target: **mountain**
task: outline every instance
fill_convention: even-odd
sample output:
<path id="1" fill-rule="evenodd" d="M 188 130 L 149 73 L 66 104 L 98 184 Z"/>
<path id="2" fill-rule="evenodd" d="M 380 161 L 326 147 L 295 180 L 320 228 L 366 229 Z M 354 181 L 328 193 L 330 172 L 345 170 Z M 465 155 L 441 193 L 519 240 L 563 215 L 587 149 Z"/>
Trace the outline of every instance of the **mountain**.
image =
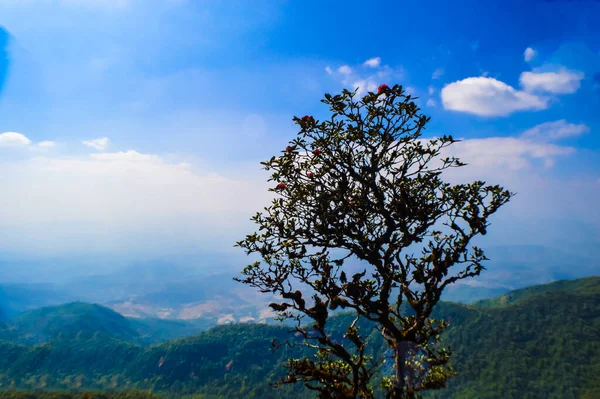
<path id="1" fill-rule="evenodd" d="M 444 293 L 442 299 L 455 302 L 469 303 L 501 295 L 510 291 L 534 285 L 546 284 L 553 281 L 566 279 L 571 280 L 593 276 L 598 273 L 598 265 L 597 260 L 589 256 L 566 252 L 548 247 L 532 245 L 512 245 L 510 246 L 496 246 L 484 247 L 485 253 L 490 260 L 484 263 L 486 269 L 477 278 L 460 281 L 449 287 Z"/>
<path id="2" fill-rule="evenodd" d="M 272 299 L 258 293 L 254 290 L 233 280 L 233 275 L 225 274 L 216 274 L 199 277 L 188 275 L 184 280 L 172 281 L 149 293 L 137 295 L 129 295 L 126 299 L 104 302 L 107 306 L 127 316 L 136 317 L 155 317 L 169 319 L 180 319 L 201 318 L 214 325 L 234 322 L 257 321 L 262 322 L 270 320 L 272 315 L 268 306 Z M 591 258 L 541 246 L 523 245 L 521 246 L 492 246 L 486 249 L 486 254 L 490 259 L 481 275 L 475 279 L 465 280 L 451 286 L 444 292 L 443 300 L 470 304 L 476 301 L 501 295 L 512 290 L 562 279 L 575 279 L 590 276 L 597 272 L 597 263 Z M 366 265 L 351 261 L 347 266 L 361 272 Z"/>
<path id="3" fill-rule="evenodd" d="M 539 296 L 550 295 L 558 293 L 584 295 L 593 295 L 598 294 L 598 287 L 600 283 L 600 277 L 590 277 L 576 280 L 561 280 L 546 284 L 528 287 L 521 289 L 512 291 L 504 295 L 493 298 L 475 302 L 474 306 L 481 308 L 498 308 L 513 305 L 519 305 Z"/>
<path id="4" fill-rule="evenodd" d="M 236 261 L 207 254 L 196 258 L 186 255 L 148 260 L 99 258 L 91 259 L 82 257 L 40 258 L 0 254 L 0 308 L 7 319 L 26 310 L 78 301 L 104 305 L 128 317 L 182 320 L 202 320 L 205 326 L 228 323 L 253 321 L 262 322 L 271 320 L 272 314 L 267 304 L 273 299 L 233 280 Z M 447 288 L 443 295 L 442 300 L 471 304 L 476 301 L 499 296 L 513 290 L 563 279 L 575 279 L 597 274 L 597 262 L 586 254 L 569 253 L 542 246 L 484 246 L 490 261 L 485 263 L 486 270 L 475 279 L 464 280 Z M 366 265 L 349 259 L 346 270 L 362 271 Z"/>
<path id="5" fill-rule="evenodd" d="M 516 289 L 528 286 L 548 283 L 556 280 L 575 279 L 593 276 L 598 272 L 598 259 L 574 253 L 569 253 L 549 247 L 530 245 L 513 245 L 511 246 L 492 246 L 486 249 L 485 254 L 491 259 L 486 265 L 487 270 L 482 273 L 481 279 L 485 281 L 499 281 L 505 286 Z"/>
<path id="6" fill-rule="evenodd" d="M 5 319 L 8 319 L 20 312 L 45 306 L 55 305 L 71 301 L 75 298 L 61 291 L 51 284 L 33 283 L 6 283 L 0 285 L 0 313 L 4 314 Z"/>
<path id="7" fill-rule="evenodd" d="M 468 307 L 470 314 L 456 321 L 443 337 L 453 350 L 453 364 L 459 374 L 451 382 L 447 391 L 430 397 L 435 398 L 485 398 L 508 397 L 533 398 L 595 398 L 600 396 L 600 277 L 591 277 L 574 281 L 560 281 L 545 285 L 526 288 Z M 445 315 L 442 308 L 439 315 Z"/>
<path id="8" fill-rule="evenodd" d="M 88 277 L 66 284 L 10 283 L 0 285 L 0 311 L 3 311 L 5 321 L 22 312 L 48 306 L 53 306 L 73 302 L 85 302 L 98 303 L 110 308 L 127 317 L 142 319 L 151 318 L 178 320 L 191 320 L 205 327 L 226 323 L 255 321 L 262 322 L 273 318 L 268 304 L 272 298 L 233 280 L 233 275 L 227 274 L 200 276 L 192 270 L 185 268 L 175 268 L 171 270 L 175 275 L 165 276 L 164 264 L 153 263 L 142 266 L 136 266 L 113 274 Z"/>
<path id="9" fill-rule="evenodd" d="M 180 397 L 187 393 L 205 394 L 217 398 L 247 397 L 252 398 L 296 398 L 313 397 L 300 386 L 291 386 L 281 390 L 274 390 L 266 384 L 281 375 L 286 359 L 310 353 L 305 349 L 284 347 L 273 354 L 270 350 L 272 340 L 295 339 L 283 325 L 239 324 L 218 326 L 194 336 L 148 346 L 116 338 L 130 335 L 134 329 L 116 327 L 117 318 L 109 311 L 96 309 L 94 314 L 112 318 L 100 330 L 113 335 L 79 334 L 65 340 L 63 335 L 44 344 L 31 346 L 5 342 L 0 344 L 0 389 L 11 386 L 29 389 L 73 389 L 79 387 L 94 389 L 150 389 Z M 572 281 L 561 281 L 511 292 L 503 296 L 471 305 L 441 302 L 432 316 L 449 320 L 451 325 L 441 338 L 453 350 L 452 364 L 459 374 L 450 382 L 447 390 L 427 394 L 427 398 L 562 398 L 600 398 L 600 276 Z M 368 337 L 374 354 L 381 355 L 387 350 L 380 333 L 367 322 L 360 322 L 360 331 Z M 345 322 L 353 315 L 345 313 L 333 316 L 328 324 L 335 339 L 342 340 Z"/>
<path id="10" fill-rule="evenodd" d="M 103 274 L 76 275 L 72 278 L 49 279 L 50 283 L 28 283 L 21 281 L 31 279 L 18 271 L 31 268 L 43 269 L 42 260 L 3 255 L 0 259 L 0 266 L 9 273 L 0 275 L 0 308 L 4 310 L 8 319 L 21 312 L 47 306 L 58 305 L 77 301 L 102 304 L 126 316 L 140 318 L 157 318 L 177 320 L 193 320 L 205 327 L 224 323 L 254 321 L 261 321 L 270 318 L 269 298 L 244 285 L 233 281 L 234 274 L 213 274 L 215 269 L 229 270 L 215 259 L 204 259 L 202 265 L 188 259 L 140 261 L 106 270 Z M 53 269 L 58 259 L 48 259 L 48 268 Z M 70 268 L 78 259 L 72 258 L 67 263 Z"/>
<path id="11" fill-rule="evenodd" d="M 203 319 L 181 320 L 170 320 L 154 318 L 145 318 L 141 319 L 131 318 L 127 318 L 131 326 L 135 329 L 139 336 L 138 341 L 143 344 L 147 344 L 163 342 L 187 336 L 193 335 L 208 329 L 214 325 L 208 321 Z"/>
<path id="12" fill-rule="evenodd" d="M 94 274 L 75 278 L 59 285 L 61 290 L 86 302 L 105 303 L 112 301 L 125 299 L 129 297 L 146 295 L 166 289 L 171 285 L 203 278 L 211 269 L 207 264 L 197 268 L 194 261 L 185 266 L 172 262 L 161 260 L 152 260 L 154 261 L 135 262 L 128 266 L 106 271 L 102 274 Z"/>
<path id="13" fill-rule="evenodd" d="M 142 320 L 126 318 L 120 314 L 100 305 L 76 302 L 57 306 L 47 307 L 25 312 L 16 316 L 7 324 L 0 328 L 0 339 L 23 344 L 39 344 L 61 339 L 87 338 L 94 337 L 105 337 L 134 344 L 150 344 L 197 333 L 209 326 L 198 321 L 192 322 L 163 320 L 150 318 Z"/>
<path id="14" fill-rule="evenodd" d="M 118 258 L 97 255 L 91 256 L 89 254 L 56 256 L 44 256 L 33 253 L 20 253 L 0 252 L 0 266 L 2 270 L 0 277 L 0 284 L 21 284 L 28 283 L 57 284 L 64 283 L 97 273 L 93 271 L 104 270 L 108 271 L 124 267 L 131 261 L 122 256 Z"/>
<path id="15" fill-rule="evenodd" d="M 136 341 L 139 337 L 138 333 L 124 316 L 98 305 L 75 302 L 63 305 L 42 308 L 26 312 L 16 316 L 11 321 L 10 326 L 18 331 L 23 340 L 38 343 L 51 341 L 63 337 L 73 337 L 79 334 L 86 334 L 90 335 L 97 334 L 109 336 L 128 342 Z"/>
<path id="16" fill-rule="evenodd" d="M 81 392 L 26 392 L 20 391 L 0 392 L 0 399 L 165 399 L 164 396 L 157 395 L 146 391 L 130 391 L 104 392 L 89 391 Z"/>
<path id="17" fill-rule="evenodd" d="M 47 297 L 54 295 L 64 297 L 63 303 L 77 300 L 96 303 L 104 303 L 147 294 L 165 289 L 170 284 L 200 279 L 206 276 L 227 271 L 237 271 L 241 267 L 232 267 L 236 264 L 228 261 L 225 255 L 199 254 L 176 255 L 148 259 L 135 255 L 122 255 L 118 257 L 94 255 L 43 256 L 24 254 L 0 253 L 0 287 L 11 290 L 10 294 L 16 303 L 27 302 L 16 311 L 30 309 L 29 302 L 41 302 L 41 306 L 56 304 L 47 302 Z"/>
<path id="18" fill-rule="evenodd" d="M 220 274 L 179 282 L 174 282 L 158 291 L 138 296 L 132 296 L 125 300 L 109 302 L 105 305 L 126 316 L 143 318 L 150 317 L 185 320 L 200 319 L 211 325 L 240 322 L 264 322 L 269 321 L 273 318 L 273 314 L 267 303 L 274 301 L 272 296 L 262 294 L 255 289 L 233 280 L 233 276 Z"/>

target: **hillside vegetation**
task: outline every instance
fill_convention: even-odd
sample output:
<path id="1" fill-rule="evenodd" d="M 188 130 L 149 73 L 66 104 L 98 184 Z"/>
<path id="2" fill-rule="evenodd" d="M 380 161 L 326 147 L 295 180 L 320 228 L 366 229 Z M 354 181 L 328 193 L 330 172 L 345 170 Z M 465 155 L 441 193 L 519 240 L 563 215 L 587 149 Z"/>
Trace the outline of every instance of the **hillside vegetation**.
<path id="1" fill-rule="evenodd" d="M 0 392 L 0 399 L 161 399 L 161 396 L 152 393 L 143 391 L 131 391 L 107 393 L 108 392 L 24 392 L 12 391 L 10 392 Z M 208 399 L 199 397 L 194 399 Z"/>
<path id="2" fill-rule="evenodd" d="M 167 320 L 151 318 L 138 319 L 134 318 L 127 318 L 112 310 L 96 304 L 90 304 L 79 302 L 75 302 L 67 304 L 42 308 L 24 312 L 16 316 L 12 319 L 0 325 L 0 340 L 28 345 L 44 343 L 56 340 L 91 338 L 95 336 L 108 337 L 130 343 L 143 345 L 161 342 L 185 336 L 192 335 L 207 328 L 206 324 L 202 321 Z"/>
<path id="3" fill-rule="evenodd" d="M 39 335 L 52 339 L 42 344 L 24 345 L 6 335 L 7 341 L 0 343 L 0 389 L 90 389 L 103 390 L 148 389 L 178 398 L 185 394 L 208 395 L 215 398 L 300 398 L 313 396 L 299 386 L 276 390 L 267 384 L 281 376 L 286 358 L 301 355 L 299 348 L 286 348 L 274 353 L 270 352 L 271 340 L 289 338 L 287 327 L 281 326 L 250 324 L 219 326 L 194 336 L 148 346 L 139 341 L 139 330 L 110 310 L 94 306 L 88 320 L 49 318 L 47 310 L 27 314 L 28 322 L 21 321 L 12 327 L 13 337 L 22 335 L 17 329 L 40 330 Z M 431 394 L 427 398 L 600 398 L 600 277 L 593 277 L 574 281 L 562 281 L 515 291 L 491 300 L 466 305 L 444 302 L 439 305 L 434 316 L 448 319 L 453 324 L 442 337 L 453 351 L 453 366 L 459 374 L 449 383 L 449 389 Z M 360 330 L 368 336 L 374 352 L 380 354 L 386 351 L 381 335 L 368 324 L 363 322 Z M 344 331 L 335 331 L 347 314 L 339 314 L 331 319 L 331 328 L 340 338 Z M 57 332 L 64 323 L 69 334 Z M 71 309 L 91 305 L 71 304 Z M 33 317 L 39 317 L 40 322 L 34 322 Z"/>

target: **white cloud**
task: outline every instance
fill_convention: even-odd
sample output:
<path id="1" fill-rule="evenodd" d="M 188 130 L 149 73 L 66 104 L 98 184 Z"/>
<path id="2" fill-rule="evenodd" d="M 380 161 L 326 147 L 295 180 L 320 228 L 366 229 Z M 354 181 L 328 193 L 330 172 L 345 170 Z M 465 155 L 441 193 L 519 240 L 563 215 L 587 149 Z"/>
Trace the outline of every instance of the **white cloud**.
<path id="1" fill-rule="evenodd" d="M 470 139 L 459 142 L 450 147 L 452 155 L 458 156 L 464 162 L 468 163 L 471 169 L 494 171 L 501 173 L 506 170 L 518 170 L 530 167 L 532 160 L 541 160 L 547 167 L 547 162 L 553 162 L 555 157 L 571 155 L 575 152 L 575 148 L 555 145 L 522 138 L 506 137 L 492 137 L 480 139 Z"/>
<path id="2" fill-rule="evenodd" d="M 92 249 L 98 251 L 167 251 L 173 248 L 198 248 L 222 251 L 230 250 L 231 243 L 254 229 L 247 218 L 267 204 L 273 195 L 266 190 L 274 184 L 266 182 L 267 176 L 255 164 L 229 171 L 220 169 L 197 169 L 179 159 L 131 151 L 91 154 L 84 157 L 38 157 L 16 162 L 0 159 L 0 179 L 3 183 L 3 205 L 0 209 L 0 230 L 11 239 L 10 244 L 33 250 L 41 246 L 60 251 Z M 538 166 L 544 168 L 574 151 L 570 148 L 541 143 L 522 138 L 491 138 L 464 141 L 449 148 L 471 166 L 456 169 L 460 180 L 484 179 L 491 184 L 502 184 L 519 194 L 509 207 L 521 213 L 504 212 L 501 219 L 521 229 L 531 212 L 541 212 L 539 200 L 546 213 L 570 212 L 546 186 L 533 180 Z M 547 197 L 557 200 L 558 205 L 540 200 Z M 526 232 L 536 231 L 533 227 Z"/>
<path id="3" fill-rule="evenodd" d="M 376 82 L 371 78 L 361 80 L 353 82 L 352 85 L 352 89 L 358 89 L 357 94 L 358 98 L 363 96 L 369 92 L 374 92 L 377 90 L 378 86 L 377 82 Z"/>
<path id="4" fill-rule="evenodd" d="M 533 127 L 534 128 L 529 129 L 523 133 L 522 137 L 527 138 L 534 138 L 540 140 L 556 140 L 566 138 L 579 136 L 589 131 L 589 127 L 584 124 L 575 124 L 569 123 L 563 119 L 552 122 L 546 122 Z"/>
<path id="5" fill-rule="evenodd" d="M 441 77 L 444 73 L 444 69 L 442 68 L 437 68 L 432 74 L 432 79 L 437 79 Z"/>
<path id="6" fill-rule="evenodd" d="M 524 89 L 531 92 L 536 91 L 547 92 L 555 94 L 568 94 L 573 93 L 579 89 L 580 85 L 580 81 L 584 78 L 584 74 L 580 72 L 574 72 L 563 69 L 558 72 L 523 72 L 520 77 L 520 83 Z"/>
<path id="7" fill-rule="evenodd" d="M 374 68 L 379 67 L 381 63 L 381 58 L 379 57 L 373 57 L 375 58 L 368 59 L 368 60 L 364 62 L 364 65 L 369 67 Z"/>
<path id="8" fill-rule="evenodd" d="M 505 116 L 517 111 L 526 110 L 538 110 L 547 108 L 547 99 L 522 91 L 517 90 L 503 82 L 490 77 L 471 77 L 447 85 L 442 89 L 441 94 L 442 102 L 445 109 L 470 113 L 482 116 Z"/>
<path id="9" fill-rule="evenodd" d="M 325 69 L 325 70 L 328 74 L 332 74 L 333 71 L 332 70 L 330 66 L 326 66 Z"/>
<path id="10" fill-rule="evenodd" d="M 352 73 L 352 69 L 347 65 L 342 65 L 342 66 L 338 68 L 338 72 L 344 74 L 344 75 L 348 75 Z"/>
<path id="11" fill-rule="evenodd" d="M 524 52 L 524 58 L 526 62 L 530 62 L 536 55 L 536 51 L 530 47 L 528 47 Z"/>
<path id="12" fill-rule="evenodd" d="M 574 230 L 565 228 L 564 220 L 585 224 L 599 233 L 600 214 L 590 214 L 589 209 L 594 209 L 594 202 L 600 195 L 600 185 L 589 184 L 597 178 L 597 174 L 592 178 L 582 176 L 580 168 L 585 165 L 584 154 L 573 156 L 576 150 L 572 148 L 515 137 L 491 137 L 478 139 L 466 139 L 443 150 L 440 157 L 457 156 L 469 165 L 459 168 L 451 168 L 444 173 L 444 180 L 452 184 L 469 182 L 480 180 L 492 185 L 498 184 L 517 194 L 499 214 L 491 218 L 492 227 L 488 236 L 484 240 L 490 245 L 501 243 L 522 245 L 536 243 L 543 245 L 558 243 L 565 249 L 582 238 L 589 237 L 591 233 L 572 235 Z M 575 167 L 577 171 L 569 173 L 563 168 L 551 169 L 554 164 L 568 164 L 570 168 Z M 598 243 L 598 234 L 591 234 Z"/>
<path id="13" fill-rule="evenodd" d="M 90 157 L 95 160 L 111 162 L 142 162 L 157 161 L 159 158 L 153 155 L 142 154 L 134 150 L 130 150 L 125 152 L 106 153 L 98 154 L 91 154 Z"/>
<path id="14" fill-rule="evenodd" d="M 429 96 L 430 95 L 434 94 L 435 90 L 436 89 L 432 86 L 429 86 L 428 89 Z"/>
<path id="15" fill-rule="evenodd" d="M 482 139 L 468 139 L 453 145 L 443 151 L 442 156 L 458 155 L 468 166 L 449 170 L 445 174 L 445 180 L 451 183 L 465 183 L 477 180 L 481 180 L 493 185 L 498 184 L 517 194 L 503 210 L 491 220 L 493 226 L 485 240 L 489 243 L 524 244 L 557 245 L 566 250 L 597 245 L 600 232 L 600 213 L 590 213 L 600 195 L 600 185 L 590 184 L 597 178 L 597 174 L 589 175 L 589 164 L 586 173 L 582 174 L 582 168 L 586 169 L 585 153 L 573 156 L 576 149 L 522 138 L 491 137 Z M 560 168 L 552 171 L 553 164 L 569 164 L 569 169 Z M 573 230 L 571 223 L 588 228 L 582 232 Z M 588 243 L 577 246 L 578 241 L 589 239 Z M 577 168 L 572 172 L 567 172 L 573 167 Z"/>
<path id="16" fill-rule="evenodd" d="M 106 137 L 102 137 L 102 138 L 93 139 L 93 140 L 82 141 L 82 144 L 93 148 L 99 151 L 101 151 L 107 148 L 110 140 Z"/>
<path id="17" fill-rule="evenodd" d="M 436 106 L 436 101 L 434 100 L 435 99 L 429 98 L 426 103 L 427 106 L 432 107 Z"/>
<path id="18" fill-rule="evenodd" d="M 404 71 L 402 67 L 396 68 L 392 68 L 387 65 L 381 65 L 379 57 L 368 60 L 361 64 L 352 66 L 348 65 L 343 65 L 331 74 L 340 81 L 339 82 L 343 87 L 351 91 L 358 89 L 357 92 L 357 97 L 363 97 L 368 91 L 376 92 L 378 87 L 382 84 L 387 84 L 391 85 L 400 80 L 404 75 Z M 362 68 L 362 66 L 368 66 L 373 68 Z M 373 66 L 378 65 L 376 68 Z"/>
<path id="19" fill-rule="evenodd" d="M 52 141 L 42 141 L 38 143 L 37 142 L 37 147 L 44 149 L 50 149 L 55 147 L 56 145 L 56 143 Z"/>
<path id="20" fill-rule="evenodd" d="M 27 137 L 22 134 L 15 132 L 6 132 L 1 134 L 0 135 L 0 147 L 23 147 L 27 146 L 32 142 Z"/>
<path id="21" fill-rule="evenodd" d="M 108 231 L 119 237 L 163 231 L 166 236 L 173 235 L 188 242 L 210 240 L 210 235 L 227 237 L 222 244 L 223 249 L 228 248 L 253 213 L 267 204 L 272 195 L 267 189 L 266 177 L 253 172 L 243 171 L 216 173 L 210 170 L 196 170 L 190 164 L 179 161 L 171 162 L 158 155 L 129 151 L 88 155 L 84 157 L 34 157 L 19 161 L 0 161 L 0 179 L 3 183 L 3 205 L 0 209 L 0 225 L 5 231 L 16 226 L 34 231 L 42 225 L 46 235 L 50 231 L 63 239 L 57 246 L 88 245 L 100 231 Z M 85 227 L 88 244 L 77 239 Z M 110 245 L 112 239 L 103 236 L 102 245 Z M 166 246 L 178 244 L 171 242 Z"/>

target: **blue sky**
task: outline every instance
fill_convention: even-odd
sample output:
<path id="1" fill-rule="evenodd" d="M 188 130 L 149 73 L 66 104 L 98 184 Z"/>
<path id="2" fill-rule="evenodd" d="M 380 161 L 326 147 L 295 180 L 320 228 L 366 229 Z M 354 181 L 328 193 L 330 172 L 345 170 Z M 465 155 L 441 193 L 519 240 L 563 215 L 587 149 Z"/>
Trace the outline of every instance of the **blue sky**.
<path id="1" fill-rule="evenodd" d="M 247 218 L 268 202 L 266 176 L 258 163 L 281 150 L 295 134 L 292 115 L 327 115 L 319 101 L 324 93 L 349 88 L 371 89 L 382 83 L 400 83 L 417 96 L 424 112 L 432 117 L 427 135 L 451 134 L 465 140 L 454 151 L 471 165 L 451 179 L 483 178 L 520 193 L 493 222 L 488 244 L 537 244 L 587 252 L 600 243 L 600 212 L 595 207 L 600 190 L 600 44 L 600 3 L 595 1 L 418 1 L 366 3 L 362 1 L 329 2 L 315 1 L 60 0 L 0 0 L 0 156 L 0 177 L 4 194 L 0 211 L 0 251 L 36 253 L 168 253 L 186 251 L 233 251 L 232 243 L 253 227 Z"/>

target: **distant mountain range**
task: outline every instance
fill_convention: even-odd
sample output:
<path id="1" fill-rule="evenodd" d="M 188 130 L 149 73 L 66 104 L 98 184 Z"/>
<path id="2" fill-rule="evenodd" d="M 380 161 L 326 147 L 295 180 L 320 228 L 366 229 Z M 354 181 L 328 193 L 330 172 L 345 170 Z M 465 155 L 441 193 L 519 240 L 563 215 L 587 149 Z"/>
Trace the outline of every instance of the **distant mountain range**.
<path id="1" fill-rule="evenodd" d="M 102 306 L 74 303 L 24 313 L 14 318 L 11 324 L 0 329 L 0 390 L 12 387 L 36 390 L 55 389 L 150 389 L 179 397 L 187 393 L 204 394 L 214 398 L 307 398 L 313 396 L 299 386 L 275 390 L 266 384 L 281 375 L 286 358 L 309 353 L 296 348 L 287 348 L 275 353 L 270 352 L 271 340 L 291 338 L 286 327 L 260 324 L 239 324 L 219 326 L 190 337 L 149 345 L 187 332 L 188 322 L 157 320 L 140 324 L 139 320 L 126 318 Z M 559 281 L 548 285 L 528 287 L 470 305 L 441 302 L 432 317 L 450 320 L 451 326 L 442 337 L 453 351 L 453 367 L 459 372 L 446 390 L 427 394 L 426 398 L 533 398 L 590 399 L 600 397 L 600 276 L 572 281 Z M 365 321 L 358 325 L 379 356 L 387 350 L 379 332 Z M 352 315 L 344 313 L 333 316 L 328 324 L 334 337 L 343 341 L 343 327 Z"/>
<path id="2" fill-rule="evenodd" d="M 171 262 L 164 260 L 137 262 L 130 266 L 113 267 L 103 274 L 91 275 L 76 275 L 69 279 L 64 276 L 54 279 L 55 283 L 26 283 L 13 272 L 4 273 L 0 278 L 0 313 L 9 318 L 20 312 L 46 306 L 78 301 L 102 304 L 128 317 L 179 320 L 199 320 L 199 324 L 207 326 L 230 323 L 252 321 L 259 322 L 270 321 L 272 317 L 268 304 L 274 298 L 259 293 L 255 290 L 233 280 L 234 274 L 228 271 L 236 268 L 221 266 L 217 260 L 209 258 L 198 266 L 185 266 L 186 258 Z M 493 246 L 486 249 L 487 256 L 491 259 L 480 276 L 448 287 L 443 296 L 444 300 L 469 304 L 482 299 L 501 295 L 512 290 L 536 284 L 542 284 L 561 279 L 575 279 L 597 274 L 599 264 L 592 258 L 538 246 Z M 40 260 L 28 261 L 13 257 L 3 260 L 0 256 L 0 268 L 8 265 L 10 270 L 18 270 L 41 266 Z M 346 267 L 361 271 L 365 266 L 357 262 L 351 262 Z M 55 259 L 47 266 L 52 269 L 60 261 Z M 215 275 L 215 270 L 223 271 Z"/>
<path id="3" fill-rule="evenodd" d="M 74 300 L 75 298 L 52 284 L 32 283 L 10 283 L 6 284 L 0 284 L 0 311 L 5 318 L 9 318 L 20 312 L 30 309 L 40 308 L 40 307 L 65 303 Z"/>
<path id="4" fill-rule="evenodd" d="M 233 280 L 232 275 L 216 275 L 197 280 L 173 283 L 159 291 L 139 296 L 132 296 L 125 300 L 109 302 L 105 305 L 124 315 L 132 317 L 152 317 L 183 320 L 202 319 L 213 325 L 240 322 L 268 322 L 275 316 L 268 304 L 274 300 L 274 296 L 262 294 L 254 289 Z"/>
<path id="5" fill-rule="evenodd" d="M 591 257 L 570 253 L 542 246 L 523 245 L 519 246 L 493 246 L 485 248 L 485 254 L 490 260 L 484 264 L 486 270 L 482 271 L 481 275 L 473 279 L 465 280 L 451 286 L 444 292 L 443 299 L 450 301 L 465 303 L 471 303 L 475 301 L 500 295 L 509 291 L 533 285 L 544 284 L 563 279 L 577 279 L 597 275 L 600 269 L 599 261 Z"/>

